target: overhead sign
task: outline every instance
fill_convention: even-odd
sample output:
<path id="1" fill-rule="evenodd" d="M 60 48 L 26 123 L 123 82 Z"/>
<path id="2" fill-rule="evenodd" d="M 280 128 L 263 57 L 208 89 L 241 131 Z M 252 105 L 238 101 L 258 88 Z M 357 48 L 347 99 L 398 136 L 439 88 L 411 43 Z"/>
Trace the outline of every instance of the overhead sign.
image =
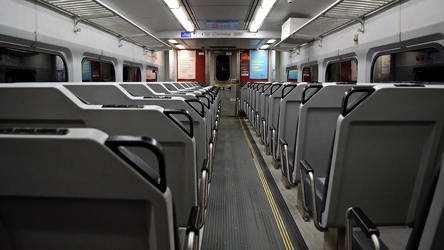
<path id="1" fill-rule="evenodd" d="M 198 30 L 200 31 L 192 32 L 181 32 L 179 37 L 185 39 L 190 38 L 255 38 L 259 38 L 264 37 L 256 33 L 251 33 L 247 31 L 243 30 Z"/>
<path id="2" fill-rule="evenodd" d="M 196 32 L 181 32 L 181 38 L 192 38 L 196 37 Z"/>
<path id="3" fill-rule="evenodd" d="M 266 50 L 250 50 L 250 78 L 253 79 L 268 79 L 268 51 Z"/>
<path id="4" fill-rule="evenodd" d="M 238 26 L 238 20 L 206 20 L 206 25 L 207 29 L 212 30 L 236 30 Z"/>

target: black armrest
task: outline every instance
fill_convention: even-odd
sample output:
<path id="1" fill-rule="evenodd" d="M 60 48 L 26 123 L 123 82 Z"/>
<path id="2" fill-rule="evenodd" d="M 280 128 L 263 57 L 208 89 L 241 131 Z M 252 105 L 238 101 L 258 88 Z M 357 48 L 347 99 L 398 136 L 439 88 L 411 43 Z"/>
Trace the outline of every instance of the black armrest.
<path id="1" fill-rule="evenodd" d="M 347 210 L 346 215 L 346 248 L 352 250 L 352 243 L 353 239 L 352 234 L 352 222 L 354 221 L 360 228 L 364 234 L 367 238 L 372 239 L 375 249 L 380 249 L 379 235 L 379 231 L 373 223 L 360 208 L 351 207 Z"/>
<path id="2" fill-rule="evenodd" d="M 189 250 L 197 249 L 197 244 L 199 244 L 199 238 L 198 240 L 199 232 L 199 215 L 200 211 L 198 207 L 197 206 L 193 206 L 191 210 L 188 222 L 186 231 L 185 244 L 184 249 Z"/>
<path id="3" fill-rule="evenodd" d="M 194 136 L 193 127 L 193 120 L 191 116 L 187 110 L 181 110 L 169 109 L 165 109 L 163 113 L 174 123 L 186 134 L 191 138 L 195 137 Z M 189 130 L 187 130 L 184 126 L 182 122 L 181 122 L 172 115 L 181 115 L 185 116 L 188 120 L 190 125 L 189 126 Z"/>
<path id="4" fill-rule="evenodd" d="M 165 158 L 163 150 L 161 145 L 154 139 L 149 137 L 143 136 L 135 136 L 115 135 L 111 135 L 104 144 L 108 147 L 125 161 L 132 167 L 140 174 L 155 186 L 162 192 L 165 192 L 167 188 L 166 179 L 166 175 Z M 140 147 L 148 149 L 154 153 L 158 161 L 159 167 L 159 174 L 153 169 L 145 162 L 141 159 L 135 154 L 130 151 L 127 147 Z"/>
<path id="5" fill-rule="evenodd" d="M 313 221 L 316 228 L 317 229 L 322 232 L 326 231 L 326 229 L 321 226 L 319 218 L 318 210 L 318 206 L 316 198 L 316 190 L 314 172 L 313 168 L 310 165 L 306 160 L 302 160 L 298 163 L 300 163 L 301 186 L 302 193 L 302 197 L 304 209 L 306 211 L 310 210 L 309 209 L 306 202 L 306 194 L 305 185 L 303 177 L 303 173 L 304 173 L 309 176 L 310 186 L 310 191 L 312 205 Z"/>
<path id="6" fill-rule="evenodd" d="M 379 231 L 373 223 L 367 216 L 360 208 L 351 208 L 348 210 L 348 214 L 347 218 L 348 218 L 356 222 L 356 223 L 360 228 L 365 235 L 369 238 L 374 234 L 379 237 Z"/>
<path id="7" fill-rule="evenodd" d="M 187 225 L 186 233 L 193 232 L 197 235 L 199 234 L 199 209 L 197 206 L 193 206 L 191 209 L 189 219 Z"/>
<path id="8" fill-rule="evenodd" d="M 208 202 L 209 188 L 208 189 L 209 182 L 208 177 L 209 179 L 209 163 L 208 159 L 205 159 L 201 168 L 201 173 L 200 188 L 199 186 L 200 192 L 200 199 L 199 206 L 201 210 L 201 211 L 205 211 L 205 209 L 207 206 Z M 205 222 L 205 214 L 206 213 L 203 212 L 199 213 L 199 228 L 202 228 Z"/>
<path id="9" fill-rule="evenodd" d="M 201 169 L 201 172 L 206 171 L 208 172 L 209 168 L 208 169 L 209 163 L 208 159 L 205 159 L 203 162 Z"/>
<path id="10" fill-rule="evenodd" d="M 290 176 L 289 155 L 288 157 L 288 144 L 284 138 L 279 138 L 280 157 L 281 163 L 281 171 L 282 175 L 287 177 L 288 181 L 288 183 L 291 183 Z"/>
<path id="11" fill-rule="evenodd" d="M 279 143 L 282 145 L 287 145 L 288 147 L 288 144 L 284 138 L 279 138 Z"/>
<path id="12" fill-rule="evenodd" d="M 314 171 L 310 165 L 306 160 L 301 160 L 300 162 L 300 166 L 301 168 L 305 173 L 306 174 L 310 173 L 314 173 Z"/>

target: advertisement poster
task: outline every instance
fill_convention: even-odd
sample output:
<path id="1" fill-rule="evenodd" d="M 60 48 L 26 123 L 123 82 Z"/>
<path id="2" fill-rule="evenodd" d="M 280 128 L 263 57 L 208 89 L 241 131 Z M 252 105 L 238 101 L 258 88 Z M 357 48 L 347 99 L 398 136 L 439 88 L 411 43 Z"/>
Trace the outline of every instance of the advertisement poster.
<path id="1" fill-rule="evenodd" d="M 156 79 L 156 70 L 153 68 L 148 68 L 147 66 L 146 71 L 146 80 L 149 81 L 155 81 Z"/>
<path id="2" fill-rule="evenodd" d="M 251 50 L 250 53 L 250 78 L 253 79 L 268 79 L 268 51 L 260 50 Z"/>
<path id="3" fill-rule="evenodd" d="M 293 69 L 288 71 L 288 80 L 290 81 L 292 80 L 297 81 L 297 77 L 298 71 L 297 69 Z M 303 77 L 309 77 L 309 70 L 307 75 L 305 72 L 305 68 L 303 72 Z"/>
<path id="4" fill-rule="evenodd" d="M 178 53 L 178 79 L 195 79 L 196 77 L 196 51 L 194 50 L 179 50 Z"/>
<path id="5" fill-rule="evenodd" d="M 382 57 L 381 55 L 382 69 L 382 74 L 388 75 L 390 72 L 390 66 L 391 56 L 389 55 L 383 55 Z"/>
<path id="6" fill-rule="evenodd" d="M 82 81 L 91 81 L 92 79 L 92 73 L 91 64 L 89 59 L 84 59 L 82 65 Z"/>

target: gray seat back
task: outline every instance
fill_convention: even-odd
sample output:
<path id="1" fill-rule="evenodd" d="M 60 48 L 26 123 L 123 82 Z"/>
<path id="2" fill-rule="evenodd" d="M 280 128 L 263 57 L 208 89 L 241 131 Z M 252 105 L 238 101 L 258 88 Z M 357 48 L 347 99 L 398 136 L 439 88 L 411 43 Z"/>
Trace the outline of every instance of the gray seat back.
<path id="1" fill-rule="evenodd" d="M 271 88 L 271 92 L 268 98 L 269 98 L 268 103 L 268 112 L 267 119 L 268 128 L 273 127 L 277 130 L 278 125 L 279 109 L 280 100 L 282 95 L 282 88 L 288 83 L 277 83 L 279 84 L 274 84 Z M 270 136 L 267 136 L 267 145 L 270 145 L 271 141 L 270 140 Z"/>
<path id="2" fill-rule="evenodd" d="M 433 170 L 444 150 L 444 88 L 438 87 L 397 87 L 392 86 L 374 86 L 374 93 L 368 94 L 366 98 L 353 105 L 347 105 L 347 97 L 337 123 L 330 170 L 326 180 L 326 189 L 323 200 L 325 206 L 321 213 L 321 225 L 326 228 L 339 227 L 344 227 L 344 221 L 343 216 L 348 207 L 360 207 L 376 225 L 408 225 L 412 223 L 416 212 L 432 174 Z M 361 94 L 365 91 L 361 89 L 356 93 Z M 394 213 L 387 213 L 387 211 L 398 211 Z"/>
<path id="3" fill-rule="evenodd" d="M 201 95 L 197 95 L 189 93 L 185 94 L 160 94 L 154 91 L 151 87 L 158 87 L 163 88 L 163 85 L 156 83 L 144 84 L 146 83 L 119 83 L 120 86 L 134 96 L 139 97 L 150 97 L 154 96 L 165 97 L 175 96 L 184 98 L 186 100 L 193 100 L 197 98 L 199 100 L 204 104 L 205 116 L 206 124 L 207 138 L 211 138 L 211 131 L 214 126 L 214 121 L 215 119 L 213 110 L 211 110 L 212 106 L 208 97 Z"/>
<path id="4" fill-rule="evenodd" d="M 157 83 L 146 83 L 146 85 L 150 87 L 154 92 L 164 94 L 169 94 L 170 92 L 171 91 L 164 86 L 164 85 Z"/>
<path id="5" fill-rule="evenodd" d="M 264 88 L 269 86 L 269 83 L 260 83 L 254 91 L 253 100 L 254 106 L 254 112 L 255 116 L 254 121 L 254 126 L 255 130 L 259 133 L 260 115 L 261 104 L 261 100 L 260 96 L 261 94 L 264 90 Z"/>
<path id="6" fill-rule="evenodd" d="M 137 163 L 119 155 L 114 146 L 128 146 L 118 137 L 110 137 L 99 130 L 78 128 L 65 130 L 61 129 L 53 130 L 45 129 L 40 133 L 34 129 L 32 134 L 24 133 L 25 129 L 19 130 L 19 134 L 5 133 L 6 129 L 0 131 L 0 147 L 3 151 L 0 160 L 0 232 L 0 245 L 5 249 L 176 249 L 177 244 L 174 234 L 173 208 L 171 192 L 166 186 L 162 188 L 153 183 L 165 183 L 165 167 L 162 158 L 158 164 L 162 170 L 155 176 L 151 171 L 155 171 L 145 164 Z M 158 144 L 149 138 L 142 138 L 137 143 L 141 145 L 148 144 L 152 147 Z M 130 157 L 131 153 L 125 152 Z"/>
<path id="7" fill-rule="evenodd" d="M 254 97 L 253 99 L 255 88 L 256 90 L 259 84 L 260 83 L 255 82 L 250 85 L 248 93 L 248 116 L 250 120 L 250 122 L 253 122 L 254 114 L 253 116 L 254 110 Z"/>
<path id="8" fill-rule="evenodd" d="M 192 118 L 192 124 L 189 123 L 189 119 L 183 116 L 177 116 L 176 119 L 180 120 L 185 127 L 193 126 L 194 135 L 196 143 L 197 154 L 197 158 L 196 162 L 199 168 L 207 156 L 209 140 L 207 131 L 206 122 L 204 116 L 204 105 L 197 100 L 187 100 L 181 97 L 172 97 L 164 96 L 161 98 L 150 97 L 152 98 L 135 97 L 131 96 L 118 84 L 106 83 L 86 83 L 64 83 L 63 85 L 75 95 L 91 104 L 98 105 L 110 105 L 114 104 L 133 105 L 158 105 L 165 109 L 172 109 L 187 110 Z M 196 102 L 201 104 L 198 106 L 193 106 Z"/>
<path id="9" fill-rule="evenodd" d="M 174 197 L 177 210 L 178 225 L 183 227 L 187 224 L 189 208 L 198 204 L 197 188 L 198 184 L 195 141 L 177 119 L 171 117 L 172 112 L 157 106 L 103 107 L 99 105 L 87 105 L 82 102 L 62 85 L 38 83 L 18 84 L 0 85 L 0 127 L 27 127 L 31 126 L 48 127 L 87 127 L 99 129 L 109 134 L 144 135 L 156 138 L 163 146 L 166 158 L 167 178 Z M 150 163 L 150 159 L 144 159 Z"/>
<path id="10" fill-rule="evenodd" d="M 417 249 L 443 249 L 444 245 L 444 238 L 442 237 L 444 232 L 444 170 L 441 164 L 440 174 L 437 181 L 435 190 L 431 201 L 430 208 L 428 212 L 420 238 L 417 244 Z"/>
<path id="11" fill-rule="evenodd" d="M 324 83 L 322 88 L 314 95 L 299 107 L 299 120 L 296 139 L 294 160 L 293 162 L 298 163 L 302 160 L 306 160 L 314 170 L 317 177 L 325 177 L 327 169 L 330 163 L 331 149 L 333 142 L 337 119 L 340 114 L 343 99 L 345 92 L 357 84 L 344 84 Z M 300 180 L 299 168 L 299 164 L 294 164 L 291 181 L 298 184 Z M 373 86 L 371 85 L 364 85 L 360 84 L 360 86 Z"/>
<path id="12" fill-rule="evenodd" d="M 282 98 L 280 102 L 279 115 L 279 121 L 277 133 L 278 135 L 278 141 L 281 137 L 286 140 L 288 144 L 288 148 L 294 149 L 295 140 L 296 134 L 297 123 L 299 114 L 298 110 L 300 105 L 302 101 L 302 94 L 304 87 L 308 85 L 305 83 L 300 83 L 284 96 Z M 280 156 L 280 150 L 278 146 L 274 156 L 275 159 L 279 160 Z M 287 85 L 287 89 L 291 88 L 291 85 Z M 283 89 L 284 92 L 286 89 Z"/>
<path id="13" fill-rule="evenodd" d="M 241 87 L 240 92 L 240 105 L 239 109 L 243 111 L 244 113 L 248 113 L 246 111 L 246 106 L 248 98 L 248 96 L 249 86 L 253 83 L 249 82 L 247 82 Z"/>
<path id="14" fill-rule="evenodd" d="M 269 105 L 269 97 L 271 94 L 271 90 L 273 85 L 278 84 L 276 83 L 269 83 L 265 84 L 262 90 L 262 93 L 260 93 L 260 102 L 259 119 L 260 123 L 258 127 L 261 135 L 262 135 L 262 140 L 265 144 L 265 139 L 267 134 L 267 130 L 264 128 L 267 128 L 268 109 Z"/>

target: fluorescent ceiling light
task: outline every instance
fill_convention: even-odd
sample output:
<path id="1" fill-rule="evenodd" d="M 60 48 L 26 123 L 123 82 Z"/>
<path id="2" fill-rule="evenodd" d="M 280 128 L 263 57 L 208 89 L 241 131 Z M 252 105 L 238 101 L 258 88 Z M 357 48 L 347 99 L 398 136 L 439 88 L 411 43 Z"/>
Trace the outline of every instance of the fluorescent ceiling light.
<path id="1" fill-rule="evenodd" d="M 183 45 L 179 44 L 178 44 L 175 46 L 179 49 L 185 49 L 185 47 Z"/>
<path id="2" fill-rule="evenodd" d="M 252 32 L 257 32 L 261 24 L 262 23 L 259 23 L 255 21 L 254 21 L 250 24 L 249 31 Z"/>
<path id="3" fill-rule="evenodd" d="M 185 30 L 189 32 L 193 32 L 194 30 L 194 26 L 190 20 L 188 20 L 188 18 L 184 11 L 183 7 L 182 7 L 175 9 L 171 9 L 171 10 L 177 19 L 181 24 Z"/>
<path id="4" fill-rule="evenodd" d="M 164 0 L 164 1 L 168 6 L 171 9 L 177 9 L 181 6 L 179 6 L 179 2 L 176 0 Z"/>
<path id="5" fill-rule="evenodd" d="M 261 46 L 260 49 L 266 49 L 271 45 L 265 44 Z"/>
<path id="6" fill-rule="evenodd" d="M 276 42 L 276 39 L 270 39 L 265 43 L 270 44 L 274 44 L 272 43 Z"/>
<path id="7" fill-rule="evenodd" d="M 264 8 L 267 9 L 271 9 L 274 4 L 275 4 L 276 0 L 263 0 L 261 5 L 263 9 Z"/>
<path id="8" fill-rule="evenodd" d="M 255 15 L 254 19 L 250 24 L 249 31 L 252 32 L 256 32 L 263 23 L 263 22 L 271 10 L 276 1 L 277 0 L 263 0 L 260 7 L 257 7 L 255 11 Z"/>
<path id="9" fill-rule="evenodd" d="M 261 7 L 257 9 L 257 12 L 255 16 L 255 21 L 260 22 L 262 22 L 266 17 L 270 10 L 271 9 L 265 9 Z"/>
<path id="10" fill-rule="evenodd" d="M 179 43 L 177 41 L 173 39 L 170 39 L 167 41 L 173 44 Z"/>

